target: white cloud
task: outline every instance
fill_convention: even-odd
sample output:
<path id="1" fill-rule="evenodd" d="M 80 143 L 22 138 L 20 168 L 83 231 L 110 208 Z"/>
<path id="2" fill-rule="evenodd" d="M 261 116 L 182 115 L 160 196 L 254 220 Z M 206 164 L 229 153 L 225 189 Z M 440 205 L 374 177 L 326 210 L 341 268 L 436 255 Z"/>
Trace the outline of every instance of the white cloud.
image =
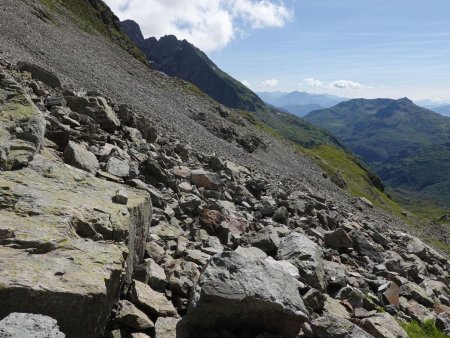
<path id="1" fill-rule="evenodd" d="M 352 90 L 356 89 L 360 89 L 363 87 L 362 84 L 361 84 L 357 82 L 346 80 L 339 80 L 331 83 L 329 84 L 330 88 L 337 89 L 352 89 Z"/>
<path id="2" fill-rule="evenodd" d="M 279 83 L 279 80 L 275 79 L 270 79 L 263 81 L 259 86 L 261 87 L 272 88 L 276 87 Z"/>
<path id="3" fill-rule="evenodd" d="M 251 85 L 249 81 L 245 80 L 242 80 L 241 83 L 245 86 L 249 88 L 250 88 Z"/>
<path id="4" fill-rule="evenodd" d="M 324 85 L 322 81 L 312 78 L 307 78 L 302 81 L 307 85 L 307 86 L 315 88 L 320 88 Z"/>
<path id="5" fill-rule="evenodd" d="M 158 38 L 165 35 L 174 34 L 180 39 L 186 39 L 204 51 L 208 52 L 222 48 L 232 41 L 236 36 L 238 32 L 243 32 L 247 29 L 258 29 L 270 27 L 282 27 L 293 18 L 293 12 L 280 0 L 164 0 L 104 0 L 122 20 L 131 19 L 139 23 L 145 37 L 154 36 Z"/>

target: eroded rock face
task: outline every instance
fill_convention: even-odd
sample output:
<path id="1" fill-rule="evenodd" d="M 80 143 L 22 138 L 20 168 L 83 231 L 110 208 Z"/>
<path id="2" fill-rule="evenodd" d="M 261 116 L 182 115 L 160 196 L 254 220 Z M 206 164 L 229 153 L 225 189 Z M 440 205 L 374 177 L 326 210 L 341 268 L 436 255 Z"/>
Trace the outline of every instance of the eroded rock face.
<path id="1" fill-rule="evenodd" d="M 57 320 L 63 332 L 70 337 L 94 337 L 102 333 L 105 323 L 118 296 L 123 268 L 127 269 L 127 276 L 131 277 L 132 265 L 143 258 L 145 240 L 151 215 L 150 197 L 145 192 L 128 189 L 129 200 L 127 206 L 113 203 L 112 195 L 116 189 L 116 184 L 95 178 L 85 172 L 45 158 L 39 155 L 23 170 L 3 172 L 0 176 L 0 191 L 2 198 L 0 202 L 0 264 L 0 318 L 12 312 L 32 312 L 48 315 Z M 127 242 L 128 249 L 121 242 Z M 127 261 L 125 251 L 129 251 Z"/>
<path id="2" fill-rule="evenodd" d="M 11 170 L 26 166 L 31 161 L 33 157 L 39 150 L 43 142 L 45 130 L 45 121 L 44 116 L 40 110 L 36 107 L 16 81 L 6 74 L 0 71 L 0 170 Z"/>
<path id="3" fill-rule="evenodd" d="M 184 325 L 196 329 L 224 328 L 229 329 L 247 329 L 279 333 L 284 337 L 296 337 L 300 330 L 301 325 L 307 318 L 307 311 L 299 294 L 297 283 L 290 275 L 264 261 L 253 258 L 249 259 L 235 252 L 225 252 L 213 257 L 208 264 L 200 278 L 190 302 L 190 307 L 187 315 L 184 319 Z"/>

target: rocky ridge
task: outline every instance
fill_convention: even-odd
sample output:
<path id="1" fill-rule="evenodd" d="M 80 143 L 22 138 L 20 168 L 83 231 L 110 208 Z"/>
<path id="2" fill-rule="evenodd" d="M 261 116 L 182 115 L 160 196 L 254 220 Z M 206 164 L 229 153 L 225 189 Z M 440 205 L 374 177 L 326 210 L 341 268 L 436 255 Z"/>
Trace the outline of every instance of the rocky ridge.
<path id="1" fill-rule="evenodd" d="M 443 256 L 413 236 L 385 226 L 368 214 L 373 207 L 366 200 L 355 201 L 354 208 L 338 206 L 332 199 L 307 189 L 285 186 L 276 178 L 218 156 L 199 152 L 139 121 L 140 115 L 135 111 L 95 92 L 76 92 L 69 88 L 53 88 L 46 77 L 38 76 L 20 66 L 2 62 L 1 117 L 11 122 L 1 124 L 1 135 L 10 135 L 2 153 L 1 196 L 0 263 L 3 272 L 0 279 L 1 319 L 0 330 L 10 330 L 23 319 L 12 312 L 37 313 L 55 318 L 62 332 L 69 337 L 97 337 L 104 334 L 114 337 L 408 337 L 395 319 L 403 321 L 434 319 L 443 330 L 449 331 L 450 301 L 448 257 Z M 33 319 L 54 330 L 55 338 L 61 335 L 50 319 L 38 317 Z M 17 153 L 15 143 L 32 139 L 31 145 Z M 26 128 L 42 118 L 46 129 Z M 30 114 L 13 114 L 25 110 Z"/>

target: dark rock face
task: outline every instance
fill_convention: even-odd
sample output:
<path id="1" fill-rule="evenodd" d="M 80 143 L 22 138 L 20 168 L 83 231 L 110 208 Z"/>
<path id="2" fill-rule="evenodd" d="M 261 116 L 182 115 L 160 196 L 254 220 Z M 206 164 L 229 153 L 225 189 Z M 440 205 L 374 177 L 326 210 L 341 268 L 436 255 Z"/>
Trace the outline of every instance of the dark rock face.
<path id="1" fill-rule="evenodd" d="M 192 83 L 217 101 L 228 107 L 247 110 L 254 111 L 259 107 L 263 106 L 263 102 L 253 92 L 221 70 L 200 50 L 185 40 L 181 41 L 172 35 L 165 36 L 158 40 L 155 38 L 144 39 L 138 24 L 130 20 L 126 20 L 121 23 L 123 30 L 130 38 L 145 54 L 150 63 L 152 68 L 162 71 L 169 75 L 183 79 Z"/>
<path id="2" fill-rule="evenodd" d="M 307 318 L 307 311 L 298 292 L 297 286 L 292 277 L 262 260 L 249 259 L 237 253 L 223 253 L 212 258 L 201 275 L 194 295 L 191 300 L 189 311 L 183 322 L 189 327 L 207 329 L 217 328 L 258 330 L 278 333 L 285 337 L 296 337 L 299 332 L 301 325 Z"/>

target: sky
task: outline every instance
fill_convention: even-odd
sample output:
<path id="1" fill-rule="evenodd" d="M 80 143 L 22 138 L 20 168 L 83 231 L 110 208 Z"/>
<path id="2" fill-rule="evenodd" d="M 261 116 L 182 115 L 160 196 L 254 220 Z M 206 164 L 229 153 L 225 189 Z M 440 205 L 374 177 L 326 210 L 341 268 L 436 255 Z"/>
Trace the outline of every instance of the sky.
<path id="1" fill-rule="evenodd" d="M 450 0 L 229 0 L 105 0 L 121 20 L 132 19 L 139 22 L 145 37 L 173 34 L 179 38 L 186 39 L 204 51 L 222 69 L 255 91 L 290 91 L 297 90 L 318 93 L 327 93 L 352 98 L 361 97 L 370 98 L 381 97 L 423 99 L 446 102 L 450 100 Z"/>

